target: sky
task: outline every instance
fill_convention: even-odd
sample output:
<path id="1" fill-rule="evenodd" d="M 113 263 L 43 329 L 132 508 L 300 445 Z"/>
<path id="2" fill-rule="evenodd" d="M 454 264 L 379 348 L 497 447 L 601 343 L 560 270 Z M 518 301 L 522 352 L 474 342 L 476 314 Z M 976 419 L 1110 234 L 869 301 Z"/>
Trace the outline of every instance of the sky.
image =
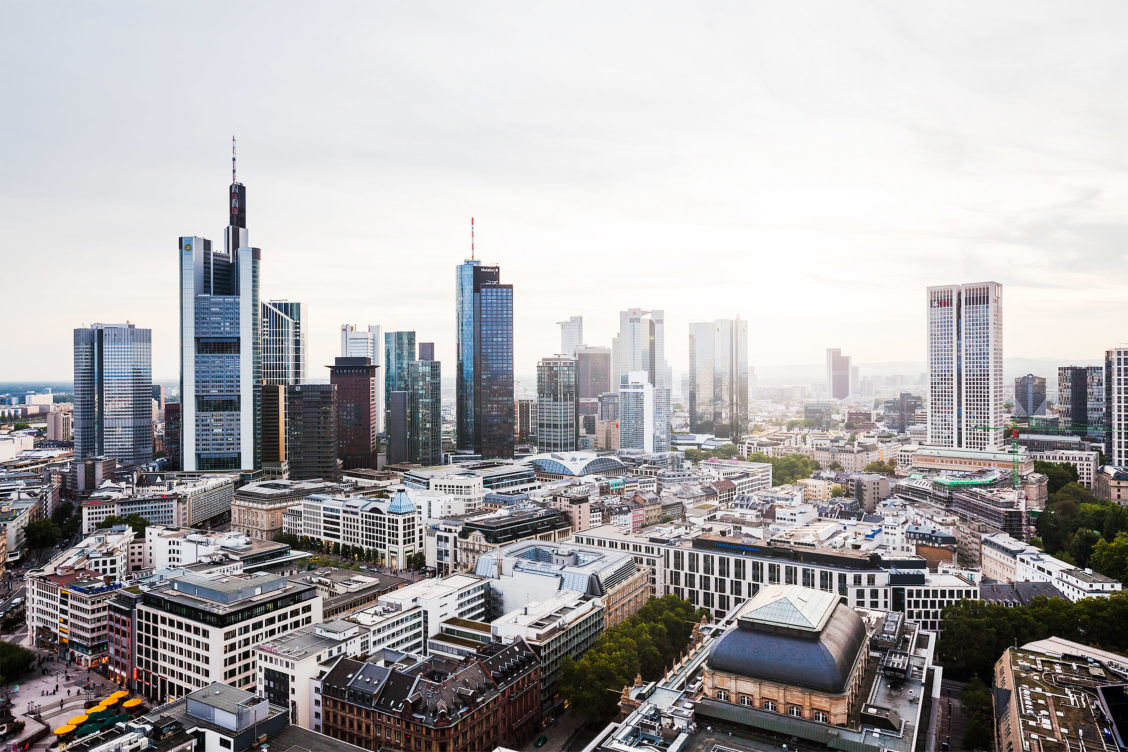
<path id="1" fill-rule="evenodd" d="M 1006 356 L 1090 361 L 1125 338 L 1128 184 L 1128 5 L 1112 2 L 839 2 L 756 3 L 574 2 L 562 3 L 50 2 L 7 0 L 0 49 L 0 144 L 0 380 L 70 379 L 73 327 L 126 320 L 153 329 L 153 378 L 172 381 L 178 373 L 177 237 L 197 233 L 222 245 L 232 134 L 238 136 L 239 178 L 247 187 L 250 243 L 262 248 L 261 297 L 301 300 L 309 305 L 310 379 L 326 379 L 343 323 L 415 330 L 454 374 L 454 268 L 469 255 L 470 217 L 475 216 L 477 255 L 515 286 L 515 372 L 532 375 L 537 360 L 560 350 L 558 321 L 582 314 L 587 344 L 609 345 L 623 308 L 665 309 L 668 360 L 679 373 L 687 366 L 688 323 L 738 315 L 748 320 L 751 366 L 818 363 L 827 347 L 838 347 L 861 363 L 924 360 L 925 286 L 992 279 L 1003 283 Z"/>

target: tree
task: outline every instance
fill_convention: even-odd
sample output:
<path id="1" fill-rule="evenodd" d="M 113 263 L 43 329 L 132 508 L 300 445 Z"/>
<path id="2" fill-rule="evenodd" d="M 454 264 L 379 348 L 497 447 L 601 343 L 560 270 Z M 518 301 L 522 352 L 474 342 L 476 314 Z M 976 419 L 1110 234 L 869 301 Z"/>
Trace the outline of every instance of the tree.
<path id="1" fill-rule="evenodd" d="M 773 485 L 779 485 L 792 483 L 800 479 L 810 477 L 813 472 L 819 469 L 818 464 L 811 458 L 801 454 L 792 454 L 781 457 L 770 457 L 760 452 L 754 452 L 748 456 L 748 461 L 772 464 L 773 472 Z"/>
<path id="2" fill-rule="evenodd" d="M 868 464 L 864 469 L 865 473 L 876 473 L 886 475 L 891 475 L 895 474 L 896 468 L 896 464 L 892 462 L 887 462 L 877 461 Z"/>
<path id="3" fill-rule="evenodd" d="M 839 471 L 843 470 L 843 466 L 837 461 L 832 461 L 828 466 L 828 470 Z"/>
<path id="4" fill-rule="evenodd" d="M 143 538 L 145 534 L 145 529 L 152 523 L 135 512 L 126 516 L 110 515 L 96 525 L 97 529 L 104 529 L 122 525 L 131 527 L 136 537 Z"/>
<path id="5" fill-rule="evenodd" d="M 840 498 L 845 496 L 845 491 L 841 485 L 835 484 L 831 490 L 831 498 Z"/>
<path id="6" fill-rule="evenodd" d="M 962 741 L 962 748 L 966 750 L 993 750 L 993 709 L 990 691 L 981 679 L 976 675 L 967 683 L 961 692 L 960 699 L 968 720 Z"/>
<path id="7" fill-rule="evenodd" d="M 51 520 L 38 520 L 27 525 L 24 531 L 25 541 L 30 549 L 39 550 L 52 547 L 58 544 L 60 538 L 59 527 Z M 1 668 L 0 673 L 4 673 Z"/>
<path id="8" fill-rule="evenodd" d="M 1120 532 L 1115 535 L 1112 541 L 1105 539 L 1098 540 L 1091 550 L 1090 565 L 1094 570 L 1120 581 L 1128 580 L 1128 533 Z"/>
<path id="9" fill-rule="evenodd" d="M 17 680 L 28 670 L 36 658 L 35 653 L 17 644 L 6 642 L 0 642 L 0 682 L 8 682 Z"/>
<path id="10" fill-rule="evenodd" d="M 1077 468 L 1073 463 L 1054 463 L 1041 460 L 1034 460 L 1034 471 L 1048 476 L 1047 492 L 1052 495 L 1068 484 L 1079 480 Z"/>

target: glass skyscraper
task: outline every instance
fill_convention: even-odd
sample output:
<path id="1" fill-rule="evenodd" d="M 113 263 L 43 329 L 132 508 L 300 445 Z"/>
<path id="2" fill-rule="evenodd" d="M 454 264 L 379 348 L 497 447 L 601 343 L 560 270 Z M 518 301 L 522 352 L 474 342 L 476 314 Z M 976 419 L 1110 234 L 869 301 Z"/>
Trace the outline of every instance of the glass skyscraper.
<path id="1" fill-rule="evenodd" d="M 578 413 L 577 361 L 570 357 L 543 358 L 537 366 L 537 448 L 542 453 L 560 452 L 571 452 L 577 449 L 579 432 Z"/>
<path id="2" fill-rule="evenodd" d="M 112 457 L 125 466 L 144 465 L 152 460 L 152 410 L 151 329 L 137 329 L 133 324 L 95 325 L 74 330 L 74 456 L 76 460 L 98 456 Z"/>
<path id="3" fill-rule="evenodd" d="M 306 308 L 305 304 L 293 301 L 273 300 L 261 304 L 261 311 L 263 379 L 265 384 L 284 385 L 306 383 L 306 336 L 302 325 Z"/>
<path id="4" fill-rule="evenodd" d="M 179 238 L 180 278 L 180 388 L 182 407 L 182 470 L 187 471 L 249 470 L 261 468 L 262 341 L 260 327 L 259 274 L 260 250 L 249 246 L 246 224 L 246 188 L 234 181 L 229 188 L 229 219 L 223 251 L 213 250 L 211 240 L 191 235 Z"/>
<path id="5" fill-rule="evenodd" d="M 385 333 L 384 344 L 384 385 L 385 403 L 384 407 L 385 423 L 390 433 L 391 393 L 397 391 L 409 391 L 408 364 L 417 359 L 416 336 L 415 331 L 395 331 Z"/>
<path id="6" fill-rule="evenodd" d="M 719 319 L 712 322 L 690 324 L 689 349 L 689 408 L 691 431 L 697 433 L 712 433 L 719 437 L 739 439 L 747 428 L 748 371 L 747 352 L 747 322 L 738 319 Z"/>
<path id="7" fill-rule="evenodd" d="M 409 461 L 425 466 L 440 465 L 442 460 L 441 364 L 433 359 L 433 348 L 422 348 L 420 359 L 408 363 L 408 451 Z"/>
<path id="8" fill-rule="evenodd" d="M 481 266 L 478 260 L 468 260 L 457 268 L 456 306 L 457 320 L 457 444 L 459 449 L 470 450 L 486 458 L 508 458 L 513 456 L 515 441 L 515 405 L 513 371 L 513 285 L 500 283 L 500 269 L 496 266 Z"/>

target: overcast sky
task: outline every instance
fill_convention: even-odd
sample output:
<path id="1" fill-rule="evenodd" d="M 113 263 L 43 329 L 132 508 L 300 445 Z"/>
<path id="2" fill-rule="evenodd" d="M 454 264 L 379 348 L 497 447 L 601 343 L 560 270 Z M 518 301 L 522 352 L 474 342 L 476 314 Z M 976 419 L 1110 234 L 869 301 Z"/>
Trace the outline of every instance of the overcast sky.
<path id="1" fill-rule="evenodd" d="M 395 3 L 7 2 L 0 38 L 0 380 L 71 379 L 73 327 L 127 320 L 152 329 L 154 378 L 171 380 L 178 373 L 177 237 L 199 233 L 222 245 L 232 132 L 239 138 L 239 178 L 247 185 L 250 242 L 262 248 L 262 297 L 304 300 L 310 307 L 311 377 L 325 378 L 343 322 L 416 330 L 420 341 L 435 341 L 446 376 L 454 373 L 454 269 L 469 253 L 469 218 L 476 217 L 478 255 L 515 286 L 516 372 L 532 374 L 537 359 L 559 349 L 558 320 L 583 314 L 588 344 L 609 345 L 623 307 L 665 308 L 668 357 L 677 372 L 686 368 L 688 322 L 737 315 L 749 319 L 752 366 L 820 362 L 827 346 L 838 346 L 862 362 L 924 360 L 924 286 L 992 278 L 1004 284 L 1006 356 L 1091 359 L 1125 338 L 1128 177 L 1128 6 L 1122 3 L 914 3 L 403 2 Z"/>

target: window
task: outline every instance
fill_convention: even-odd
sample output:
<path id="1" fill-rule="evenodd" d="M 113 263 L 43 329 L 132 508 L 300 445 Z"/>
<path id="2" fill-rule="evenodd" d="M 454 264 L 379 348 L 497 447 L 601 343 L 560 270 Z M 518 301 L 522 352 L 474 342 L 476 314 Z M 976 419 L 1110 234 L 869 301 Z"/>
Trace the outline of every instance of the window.
<path id="1" fill-rule="evenodd" d="M 828 723 L 829 719 L 827 713 L 821 710 L 812 710 L 812 717 L 814 721 L 822 723 Z"/>
<path id="2" fill-rule="evenodd" d="M 776 711 L 777 707 L 775 701 L 768 699 L 764 699 L 762 702 L 762 709 L 769 711 Z"/>
<path id="3" fill-rule="evenodd" d="M 741 705 L 750 707 L 753 706 L 753 701 L 751 697 L 746 696 L 742 695 L 740 698 L 739 702 Z"/>
<path id="4" fill-rule="evenodd" d="M 723 701 L 728 701 L 728 695 L 726 691 L 722 690 L 718 690 L 716 693 L 716 699 Z"/>
<path id="5" fill-rule="evenodd" d="M 788 709 L 788 715 L 795 717 L 802 717 L 802 707 L 795 705 L 791 705 Z"/>

